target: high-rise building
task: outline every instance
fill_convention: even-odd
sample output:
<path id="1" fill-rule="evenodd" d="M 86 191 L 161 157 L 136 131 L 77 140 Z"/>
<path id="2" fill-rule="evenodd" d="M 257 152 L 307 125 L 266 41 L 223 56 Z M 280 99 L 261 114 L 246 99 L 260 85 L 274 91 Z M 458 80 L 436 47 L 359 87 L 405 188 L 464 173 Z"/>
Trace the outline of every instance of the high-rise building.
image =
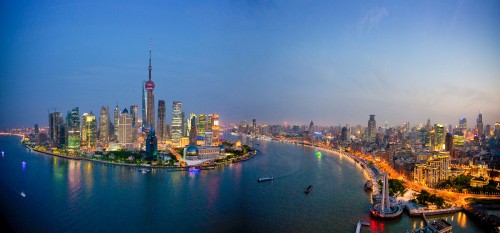
<path id="1" fill-rule="evenodd" d="M 133 142 L 132 137 L 133 132 L 132 134 L 133 129 L 132 124 L 133 120 L 127 109 L 125 108 L 120 115 L 118 122 L 118 143 L 123 147 L 127 148 L 131 146 Z"/>
<path id="2" fill-rule="evenodd" d="M 500 138 L 500 122 L 496 121 L 498 122 L 495 122 L 494 129 L 495 136 L 496 138 Z"/>
<path id="3" fill-rule="evenodd" d="M 187 134 L 188 123 L 185 117 L 185 112 L 182 112 L 181 115 L 182 122 L 181 131 L 182 137 L 186 137 L 188 133 Z"/>
<path id="4" fill-rule="evenodd" d="M 182 113 L 181 102 L 179 101 L 173 101 L 172 121 L 172 128 L 171 130 L 172 140 L 176 142 L 182 137 Z"/>
<path id="5" fill-rule="evenodd" d="M 81 123 L 81 127 L 80 131 L 81 137 L 81 147 L 87 148 L 88 139 L 87 126 L 87 119 L 88 113 L 84 113 L 82 114 Z"/>
<path id="6" fill-rule="evenodd" d="M 39 134 L 39 129 L 38 124 L 35 124 L 34 127 L 34 135 L 36 138 Z"/>
<path id="7" fill-rule="evenodd" d="M 59 131 L 57 135 L 57 146 L 63 148 L 65 148 L 67 145 L 67 130 L 65 125 L 64 124 L 60 124 L 59 127 Z"/>
<path id="8" fill-rule="evenodd" d="M 81 122 L 80 124 L 79 108 L 77 107 L 68 112 L 66 119 L 67 124 L 66 129 L 67 127 L 68 137 L 67 148 L 70 149 L 79 149 L 80 147 L 81 141 L 80 128 Z"/>
<path id="9" fill-rule="evenodd" d="M 107 146 L 110 140 L 110 127 L 109 110 L 108 106 L 102 106 L 100 112 L 99 131 L 99 141 L 101 145 L 106 146 Z"/>
<path id="10" fill-rule="evenodd" d="M 187 128 L 188 134 L 187 136 L 189 136 L 191 131 L 192 126 L 192 122 L 193 118 L 195 120 L 194 124 L 197 125 L 196 118 L 196 114 L 192 113 L 189 116 Z"/>
<path id="11" fill-rule="evenodd" d="M 51 112 L 53 113 L 49 113 L 49 127 L 50 139 L 53 144 L 57 144 L 58 139 L 58 135 L 60 131 L 59 128 L 60 125 L 63 124 L 63 120 L 61 114 L 61 112 Z"/>
<path id="12" fill-rule="evenodd" d="M 147 97 L 146 118 L 146 126 L 153 130 L 155 129 L 155 121 L 154 96 L 153 92 L 155 87 L 154 81 L 153 83 L 151 75 L 152 70 L 151 61 L 151 48 L 150 46 L 149 55 L 149 65 L 148 69 L 149 73 L 149 78 L 147 82 L 145 84 L 145 88 L 147 92 Z"/>
<path id="13" fill-rule="evenodd" d="M 197 137 L 198 135 L 196 123 L 196 115 L 192 114 L 191 115 L 190 120 L 190 124 L 189 141 L 189 145 L 192 146 L 196 146 L 197 144 Z"/>
<path id="14" fill-rule="evenodd" d="M 116 140 L 118 136 L 117 133 L 118 135 L 118 123 L 119 115 L 119 111 L 118 102 L 114 110 L 114 114 L 113 129 L 113 139 Z"/>
<path id="15" fill-rule="evenodd" d="M 95 116 L 91 110 L 90 114 L 87 115 L 86 120 L 86 128 L 87 138 L 87 142 L 86 144 L 88 149 L 92 149 L 96 148 L 97 134 L 97 124 Z"/>
<path id="16" fill-rule="evenodd" d="M 463 118 L 459 119 L 459 124 L 458 128 L 464 132 L 464 136 L 465 134 L 465 133 L 467 130 L 467 120 L 464 116 Z"/>
<path id="17" fill-rule="evenodd" d="M 454 148 L 453 141 L 453 135 L 451 133 L 447 133 L 445 139 L 445 150 L 451 153 L 453 153 Z"/>
<path id="18" fill-rule="evenodd" d="M 210 143 L 214 146 L 218 146 L 219 144 L 220 137 L 219 135 L 220 131 L 219 120 L 219 115 L 217 114 L 211 114 L 210 117 L 212 137 L 212 143 Z"/>
<path id="19" fill-rule="evenodd" d="M 142 84 L 142 115 L 141 113 L 142 119 L 142 126 L 140 126 L 144 129 L 146 125 L 147 121 L 146 119 L 147 117 L 147 102 L 146 89 L 145 84 L 146 86 L 146 81 L 143 81 Z"/>
<path id="20" fill-rule="evenodd" d="M 155 135 L 155 131 L 152 127 L 148 133 L 148 135 L 146 141 L 146 159 L 148 160 L 155 159 L 157 155 L 157 139 Z"/>
<path id="21" fill-rule="evenodd" d="M 161 140 L 164 140 L 166 133 L 165 135 L 166 128 L 165 123 L 166 125 L 166 110 L 165 101 L 163 100 L 159 100 L 158 103 L 158 114 L 157 131 L 156 129 L 157 135 L 156 133 L 157 137 Z"/>
<path id="22" fill-rule="evenodd" d="M 308 134 L 308 138 L 310 142 L 314 143 L 315 138 L 314 135 L 314 125 L 313 121 L 311 121 L 309 127 Z"/>
<path id="23" fill-rule="evenodd" d="M 204 137 L 206 130 L 207 117 L 206 114 L 200 114 L 199 117 L 198 128 L 197 126 L 198 131 L 198 135 Z"/>
<path id="24" fill-rule="evenodd" d="M 375 117 L 375 115 L 370 115 L 370 118 L 368 122 L 368 139 L 370 142 L 374 142 L 376 138 L 377 132 Z"/>
<path id="25" fill-rule="evenodd" d="M 138 122 L 139 121 L 138 116 L 138 106 L 136 105 L 131 105 L 130 108 L 130 114 L 132 118 L 132 127 L 136 127 L 135 126 Z"/>
<path id="26" fill-rule="evenodd" d="M 257 132 L 257 128 L 256 119 L 252 119 L 252 135 L 255 135 Z"/>
<path id="27" fill-rule="evenodd" d="M 434 149 L 435 151 L 439 151 L 443 149 L 444 144 L 445 140 L 445 132 L 444 125 L 440 124 L 435 124 L 435 145 Z"/>
<path id="28" fill-rule="evenodd" d="M 484 127 L 483 129 L 482 115 L 483 114 L 479 113 L 476 123 L 477 133 L 478 131 L 478 136 L 480 137 L 483 135 L 483 131 Z"/>

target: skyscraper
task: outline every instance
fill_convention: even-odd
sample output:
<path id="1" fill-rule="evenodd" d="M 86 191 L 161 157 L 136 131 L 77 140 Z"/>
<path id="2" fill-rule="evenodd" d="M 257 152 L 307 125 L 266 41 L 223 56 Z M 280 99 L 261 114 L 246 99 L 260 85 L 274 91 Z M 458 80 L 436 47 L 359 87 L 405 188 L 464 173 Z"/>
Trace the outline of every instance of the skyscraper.
<path id="1" fill-rule="evenodd" d="M 146 81 L 143 81 L 142 84 L 142 116 L 142 126 L 140 126 L 144 129 L 146 125 L 147 121 L 146 122 L 147 114 L 147 104 L 146 91 L 145 84 L 146 86 Z"/>
<path id="2" fill-rule="evenodd" d="M 110 127 L 109 110 L 108 106 L 102 106 L 100 112 L 99 131 L 99 141 L 101 145 L 107 146 L 109 142 L 110 138 Z"/>
<path id="3" fill-rule="evenodd" d="M 196 117 L 195 115 L 190 117 L 190 124 L 189 141 L 189 145 L 194 146 L 198 145 L 197 144 L 197 138 L 198 134 L 196 124 Z"/>
<path id="4" fill-rule="evenodd" d="M 131 105 L 130 108 L 130 114 L 132 118 L 132 127 L 136 127 L 135 126 L 138 121 L 138 106 L 136 105 Z"/>
<path id="5" fill-rule="evenodd" d="M 219 135 L 220 131 L 219 120 L 219 115 L 217 114 L 212 114 L 210 115 L 211 121 L 209 122 L 211 122 L 212 140 L 212 145 L 215 146 L 219 145 L 219 139 L 220 139 Z"/>
<path id="6" fill-rule="evenodd" d="M 161 140 L 164 140 L 165 138 L 165 134 L 166 126 L 165 128 L 166 120 L 166 110 L 165 101 L 163 100 L 159 100 L 158 103 L 158 118 L 157 131 L 156 129 L 157 135 L 156 133 L 157 137 Z"/>
<path id="7" fill-rule="evenodd" d="M 445 140 L 445 129 L 444 125 L 440 124 L 435 124 L 435 146 L 434 150 L 438 151 L 443 149 L 443 147 Z"/>
<path id="8" fill-rule="evenodd" d="M 59 131 L 59 127 L 63 122 L 62 115 L 61 117 L 61 112 L 51 112 L 53 113 L 49 113 L 49 121 L 50 139 L 52 143 L 56 144 L 57 142 Z"/>
<path id="9" fill-rule="evenodd" d="M 77 107 L 68 112 L 66 119 L 67 125 L 68 137 L 67 148 L 70 149 L 79 149 L 80 147 L 81 142 L 80 127 L 80 122 L 79 111 L 78 107 Z"/>
<path id="10" fill-rule="evenodd" d="M 194 124 L 197 125 L 196 118 L 196 114 L 192 113 L 189 116 L 187 128 L 188 134 L 187 136 L 189 136 L 191 131 L 192 125 L 192 119 L 196 119 L 195 120 Z"/>
<path id="11" fill-rule="evenodd" d="M 368 122 L 368 139 L 370 142 L 374 142 L 376 138 L 377 132 L 375 117 L 375 115 L 370 115 L 370 118 Z"/>
<path id="12" fill-rule="evenodd" d="M 464 132 L 464 136 L 465 134 L 465 133 L 467 130 L 467 120 L 464 116 L 463 118 L 459 119 L 459 124 L 458 128 Z"/>
<path id="13" fill-rule="evenodd" d="M 153 92 L 155 87 L 154 81 L 153 83 L 151 75 L 152 70 L 151 61 L 151 46 L 150 44 L 149 57 L 149 65 L 148 69 L 149 73 L 149 78 L 147 82 L 145 84 L 145 88 L 147 92 L 147 97 L 146 118 L 146 128 L 149 127 L 149 128 L 154 130 L 155 126 L 155 121 L 154 96 Z"/>
<path id="14" fill-rule="evenodd" d="M 127 109 L 125 108 L 120 115 L 118 122 L 118 142 L 121 146 L 126 148 L 131 146 L 133 142 L 132 139 L 132 129 L 133 131 L 132 125 L 132 121 L 133 123 L 132 117 L 129 113 Z"/>
<path id="15" fill-rule="evenodd" d="M 113 129 L 113 133 L 114 137 L 113 137 L 116 141 L 117 137 L 118 131 L 118 125 L 119 111 L 118 102 L 114 110 L 114 118 Z"/>
<path id="16" fill-rule="evenodd" d="M 188 126 L 187 128 L 188 123 L 185 117 L 185 112 L 181 112 L 181 116 L 182 122 L 181 131 L 182 137 L 186 137 L 188 133 L 187 134 L 187 130 Z"/>
<path id="17" fill-rule="evenodd" d="M 197 126 L 198 131 L 198 135 L 205 137 L 206 127 L 207 118 L 206 114 L 200 114 L 199 117 L 198 128 Z"/>
<path id="18" fill-rule="evenodd" d="M 477 133 L 478 131 L 478 136 L 480 137 L 483 135 L 483 131 L 484 127 L 483 129 L 482 115 L 483 114 L 479 113 L 476 123 Z"/>
<path id="19" fill-rule="evenodd" d="M 83 115 L 82 113 L 81 123 L 81 127 L 80 131 L 81 137 L 81 147 L 87 147 L 88 140 L 87 125 L 87 119 L 88 113 L 84 113 Z"/>
<path id="20" fill-rule="evenodd" d="M 86 120 L 86 128 L 87 138 L 87 142 L 86 144 L 88 149 L 92 149 L 96 148 L 97 130 L 97 124 L 95 116 L 91 110 L 90 114 L 87 115 Z"/>
<path id="21" fill-rule="evenodd" d="M 182 115 L 181 102 L 179 101 L 173 101 L 172 121 L 172 128 L 171 130 L 172 140 L 176 142 L 182 137 Z"/>
<path id="22" fill-rule="evenodd" d="M 314 142 L 314 138 L 315 140 L 314 133 L 314 125 L 313 121 L 311 121 L 309 127 L 308 134 L 308 138 L 313 144 Z"/>
<path id="23" fill-rule="evenodd" d="M 256 119 L 252 119 L 252 135 L 255 135 L 257 130 Z"/>

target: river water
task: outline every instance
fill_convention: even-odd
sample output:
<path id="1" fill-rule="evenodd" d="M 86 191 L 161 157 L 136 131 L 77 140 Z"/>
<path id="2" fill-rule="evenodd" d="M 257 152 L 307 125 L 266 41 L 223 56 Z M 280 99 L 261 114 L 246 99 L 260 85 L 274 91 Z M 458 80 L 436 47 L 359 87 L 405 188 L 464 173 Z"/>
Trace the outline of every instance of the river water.
<path id="1" fill-rule="evenodd" d="M 357 220 L 370 222 L 371 226 L 362 228 L 362 232 L 406 232 L 423 225 L 421 218 L 410 218 L 406 213 L 399 219 L 387 221 L 373 220 L 369 214 L 370 194 L 362 189 L 368 177 L 359 165 L 347 158 L 331 152 L 320 150 L 324 156 L 318 157 L 314 155 L 318 149 L 276 142 L 256 141 L 254 145 L 261 153 L 248 161 L 198 173 L 180 172 L 170 172 L 165 169 L 155 169 L 144 175 L 135 168 L 103 164 L 94 162 L 69 160 L 29 151 L 19 143 L 20 138 L 13 136 L 0 136 L 0 150 L 6 152 L 0 160 L 0 212 L 12 229 L 19 232 L 235 232 L 355 232 Z M 482 232 L 464 213 L 442 216 L 453 224 L 453 232 Z M 274 181 L 258 183 L 256 179 L 268 176 L 276 177 Z M 308 185 L 313 185 L 313 189 L 307 196 L 304 191 Z M 20 196 L 21 191 L 25 193 L 26 197 Z"/>

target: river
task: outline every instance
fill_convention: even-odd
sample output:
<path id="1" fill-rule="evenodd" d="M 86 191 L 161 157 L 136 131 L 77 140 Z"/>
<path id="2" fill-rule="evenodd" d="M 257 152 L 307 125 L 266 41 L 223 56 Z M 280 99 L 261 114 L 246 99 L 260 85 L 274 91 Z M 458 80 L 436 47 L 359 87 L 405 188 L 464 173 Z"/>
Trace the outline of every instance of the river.
<path id="1" fill-rule="evenodd" d="M 370 194 L 362 189 L 368 177 L 359 165 L 347 158 L 331 152 L 321 150 L 323 157 L 314 156 L 317 149 L 278 142 L 260 141 L 254 145 L 259 151 L 258 155 L 247 161 L 211 170 L 203 170 L 198 173 L 190 173 L 186 171 L 170 172 L 165 169 L 153 169 L 151 173 L 143 174 L 134 168 L 84 161 L 69 160 L 26 150 L 19 142 L 21 138 L 13 136 L 0 136 L 0 150 L 6 152 L 0 160 L 0 212 L 10 226 L 17 232 L 213 232 L 355 232 L 357 220 L 370 222 L 371 226 L 362 228 L 362 232 L 406 232 L 423 225 L 421 218 L 410 218 L 406 213 L 399 219 L 387 221 L 373 220 L 369 214 Z M 443 217 L 453 224 L 453 232 L 478 232 L 482 231 L 463 212 Z M 256 179 L 268 176 L 276 177 L 274 181 L 258 183 Z M 310 184 L 314 188 L 308 195 L 303 192 Z M 26 197 L 20 196 L 21 191 L 25 193 Z"/>

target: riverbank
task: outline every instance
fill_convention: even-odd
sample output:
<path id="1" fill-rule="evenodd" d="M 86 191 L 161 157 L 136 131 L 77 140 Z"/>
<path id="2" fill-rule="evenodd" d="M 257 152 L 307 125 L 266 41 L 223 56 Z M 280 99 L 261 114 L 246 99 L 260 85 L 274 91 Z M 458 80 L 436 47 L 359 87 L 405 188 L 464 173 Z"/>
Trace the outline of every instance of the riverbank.
<path id="1" fill-rule="evenodd" d="M 95 159 L 83 157 L 77 157 L 58 154 L 53 153 L 48 151 L 37 150 L 28 146 L 23 144 L 27 149 L 32 150 L 36 152 L 44 154 L 63 158 L 68 159 L 77 160 L 81 160 L 106 164 L 120 166 L 140 168 L 168 169 L 168 171 L 188 171 L 189 167 L 169 166 L 160 166 L 141 164 L 131 164 L 114 162 Z M 217 166 L 223 166 L 235 163 L 246 161 L 254 157 L 258 153 L 249 153 L 244 159 L 238 158 L 233 160 L 221 163 L 217 163 L 212 165 L 204 165 L 196 166 L 203 170 L 213 170 Z"/>

